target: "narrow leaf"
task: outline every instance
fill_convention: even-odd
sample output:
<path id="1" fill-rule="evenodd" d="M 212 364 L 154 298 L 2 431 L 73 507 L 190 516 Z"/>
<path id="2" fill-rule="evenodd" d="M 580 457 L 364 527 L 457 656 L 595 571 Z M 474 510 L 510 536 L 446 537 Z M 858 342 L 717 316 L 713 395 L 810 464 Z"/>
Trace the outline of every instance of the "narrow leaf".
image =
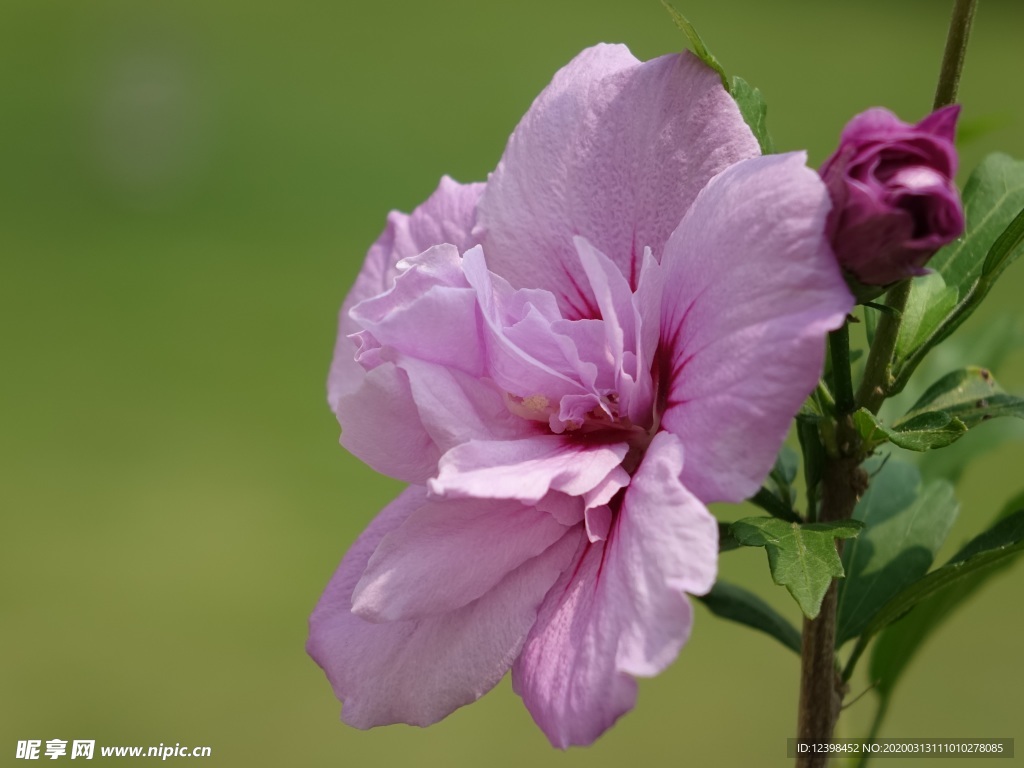
<path id="1" fill-rule="evenodd" d="M 774 465 L 765 483 L 766 488 L 779 499 L 788 509 L 793 510 L 796 498 L 796 493 L 793 487 L 798 467 L 798 458 L 796 452 L 787 445 L 783 445 L 778 454 Z"/>
<path id="2" fill-rule="evenodd" d="M 719 553 L 730 551 L 737 549 L 741 546 L 732 533 L 730 523 L 718 522 L 719 538 Z"/>
<path id="3" fill-rule="evenodd" d="M 696 29 L 688 19 L 678 11 L 666 0 L 662 0 L 663 5 L 679 29 L 686 35 L 695 54 L 706 64 L 719 74 L 724 88 L 730 93 L 730 84 L 722 66 L 706 46 Z"/>
<path id="4" fill-rule="evenodd" d="M 850 520 L 837 522 L 804 524 L 790 523 L 775 518 L 751 517 L 732 523 L 732 533 L 742 546 L 765 546 L 773 579 L 776 584 L 786 587 L 807 617 L 814 619 L 820 610 L 822 600 L 832 578 L 843 576 L 843 567 L 835 547 L 835 538 L 848 538 L 856 536 L 864 525 L 860 521 Z"/>
<path id="5" fill-rule="evenodd" d="M 913 465 L 890 459 L 873 479 L 869 488 L 854 510 L 854 518 L 865 522 L 866 530 L 844 549 L 842 560 L 847 577 L 839 584 L 836 639 L 837 647 L 858 635 L 881 607 L 898 592 L 927 573 L 957 514 L 958 506 L 951 484 L 940 480 L 923 487 L 920 474 Z"/>
<path id="6" fill-rule="evenodd" d="M 898 430 L 929 412 L 941 411 L 963 422 L 968 428 L 988 419 L 1004 416 L 1024 417 L 1024 399 L 1005 394 L 987 369 L 976 367 L 968 367 L 948 374 L 933 384 L 919 399 L 911 409 L 894 427 Z"/>
<path id="7" fill-rule="evenodd" d="M 956 286 L 947 286 L 941 274 L 936 271 L 916 280 L 905 308 L 902 314 L 902 320 L 899 328 L 896 349 L 897 356 L 901 358 L 906 356 L 925 341 L 942 323 L 956 305 L 958 297 L 958 290 Z"/>
<path id="8" fill-rule="evenodd" d="M 883 305 L 873 304 L 871 306 L 865 305 L 863 311 L 865 332 L 869 348 L 873 344 L 880 314 L 878 307 Z"/>
<path id="9" fill-rule="evenodd" d="M 995 153 L 986 157 L 970 176 L 964 188 L 963 197 L 966 219 L 964 236 L 938 252 L 927 265 L 942 275 L 947 285 L 956 287 L 961 301 L 973 283 L 982 275 L 987 256 L 994 244 L 1007 229 L 1024 206 L 1024 161 L 1018 161 L 1005 154 Z"/>
<path id="10" fill-rule="evenodd" d="M 824 452 L 818 427 L 819 418 L 802 412 L 797 416 L 796 423 L 797 434 L 800 443 L 804 466 L 805 484 L 807 500 L 807 517 L 813 521 L 817 516 L 817 505 L 818 489 L 822 476 L 824 461 Z M 813 402 L 813 398 L 809 398 L 808 402 Z"/>
<path id="11" fill-rule="evenodd" d="M 1024 242 L 1024 209 L 1022 209 L 993 244 L 988 253 L 982 271 L 982 276 L 994 278 L 1020 255 L 1021 247 Z"/>
<path id="12" fill-rule="evenodd" d="M 801 636 L 792 624 L 756 595 L 738 586 L 719 580 L 710 593 L 699 598 L 709 609 L 715 615 L 750 627 L 768 634 L 799 655 L 801 651 Z"/>
<path id="13" fill-rule="evenodd" d="M 921 602 L 906 618 L 886 628 L 875 643 L 871 656 L 870 675 L 880 696 L 885 700 L 890 696 L 907 665 L 928 636 L 936 629 L 974 593 L 992 577 L 1010 565 L 1013 560 L 1007 559 L 999 564 L 963 580 L 958 584 Z M 996 519 L 997 523 L 1009 517 L 1017 510 L 1024 508 L 1024 491 L 1009 502 Z M 965 555 L 970 556 L 972 550 L 964 547 L 952 561 L 962 561 Z M 995 532 L 997 524 L 989 532 L 975 539 L 971 544 L 977 548 L 982 538 Z"/>
<path id="14" fill-rule="evenodd" d="M 962 328 L 929 356 L 899 399 L 903 411 L 910 409 L 926 388 L 920 384 L 935 382 L 949 372 L 960 368 L 966 363 L 976 363 L 996 373 L 1011 352 L 1024 347 L 1024 316 L 1005 313 L 992 318 L 982 325 Z M 1024 419 L 995 419 L 980 430 L 972 429 L 953 445 L 942 450 L 919 454 L 917 464 L 925 478 L 944 478 L 956 485 L 959 479 L 971 464 L 988 452 L 1010 440 L 1024 440 Z"/>
<path id="15" fill-rule="evenodd" d="M 1001 564 L 1024 549 L 1024 510 L 1020 510 L 1000 522 L 994 527 L 971 542 L 946 565 L 930 573 L 900 592 L 883 606 L 861 634 L 848 663 L 844 675 L 847 679 L 860 656 L 874 635 L 902 617 L 919 603 L 954 586 L 965 583 L 966 579 L 976 577 Z"/>
<path id="16" fill-rule="evenodd" d="M 785 521 L 798 523 L 802 521 L 797 513 L 777 496 L 767 488 L 763 487 L 755 494 L 747 500 L 775 517 Z"/>

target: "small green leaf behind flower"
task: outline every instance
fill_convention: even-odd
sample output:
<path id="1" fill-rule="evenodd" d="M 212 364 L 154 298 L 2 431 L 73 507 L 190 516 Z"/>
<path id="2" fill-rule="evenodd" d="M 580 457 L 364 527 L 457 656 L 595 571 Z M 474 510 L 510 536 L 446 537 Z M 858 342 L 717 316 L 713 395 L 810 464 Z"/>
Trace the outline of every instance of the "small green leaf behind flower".
<path id="1" fill-rule="evenodd" d="M 835 546 L 835 538 L 844 539 L 857 536 L 864 524 L 857 520 L 823 523 L 799 524 L 768 517 L 751 517 L 734 522 L 731 527 L 733 536 L 741 545 L 762 547 L 766 549 L 773 580 L 778 586 L 785 586 L 807 617 L 813 619 L 818 615 L 824 595 L 834 577 L 842 577 L 845 573 Z"/>
<path id="2" fill-rule="evenodd" d="M 718 60 L 710 51 L 692 23 L 666 0 L 662 0 L 662 4 L 676 25 L 686 36 L 695 54 L 706 64 L 720 75 L 723 86 L 727 91 L 731 92 L 729 81 L 724 69 Z"/>
<path id="3" fill-rule="evenodd" d="M 767 105 L 762 93 L 758 88 L 754 87 L 738 76 L 733 76 L 730 90 L 740 110 L 741 114 L 757 140 L 763 154 L 770 154 L 775 152 L 774 143 L 766 125 Z"/>
<path id="4" fill-rule="evenodd" d="M 692 23 L 666 0 L 662 0 L 662 4 L 678 28 L 685 34 L 694 53 L 707 65 L 719 74 L 723 86 L 733 97 L 743 118 L 759 143 L 762 154 L 770 154 L 775 152 L 774 144 L 766 125 L 767 105 L 760 90 L 752 86 L 739 76 L 735 76 L 730 80 L 718 59 L 712 54 Z"/>

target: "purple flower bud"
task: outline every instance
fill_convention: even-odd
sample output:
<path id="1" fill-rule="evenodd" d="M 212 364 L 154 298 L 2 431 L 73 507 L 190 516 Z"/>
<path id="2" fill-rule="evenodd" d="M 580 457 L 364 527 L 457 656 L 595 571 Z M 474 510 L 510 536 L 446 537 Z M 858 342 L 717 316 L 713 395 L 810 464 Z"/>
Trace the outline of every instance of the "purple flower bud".
<path id="1" fill-rule="evenodd" d="M 886 109 L 872 108 L 854 117 L 844 129 L 837 149 L 820 171 L 834 203 L 828 225 L 833 248 L 843 269 L 862 284 L 880 286 L 925 273 L 923 266 L 940 247 L 958 237 L 963 232 L 964 218 L 959 195 L 953 180 L 958 160 L 953 142 L 959 105 L 939 109 L 915 125 L 904 123 Z"/>

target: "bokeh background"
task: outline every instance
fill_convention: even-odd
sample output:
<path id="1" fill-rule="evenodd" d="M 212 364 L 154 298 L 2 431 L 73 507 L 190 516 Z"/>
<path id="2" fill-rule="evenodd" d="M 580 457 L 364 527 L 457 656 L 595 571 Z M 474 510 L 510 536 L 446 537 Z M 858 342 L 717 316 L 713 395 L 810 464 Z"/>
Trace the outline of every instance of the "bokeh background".
<path id="1" fill-rule="evenodd" d="M 700 606 L 693 640 L 667 674 L 641 684 L 638 708 L 592 747 L 561 753 L 551 749 L 507 684 L 428 730 L 399 726 L 363 733 L 342 726 L 329 685 L 303 651 L 307 616 L 345 549 L 398 488 L 344 453 L 323 395 L 338 306 L 391 207 L 408 211 L 428 195 L 444 172 L 464 182 L 486 178 L 518 118 L 560 65 L 595 41 L 625 41 L 641 59 L 677 50 L 684 41 L 656 0 L 349 2 L 4 0 L 0 5 L 0 506 L 0 764 L 13 763 L 17 739 L 95 739 L 99 745 L 209 744 L 215 766 L 785 765 L 785 738 L 794 734 L 798 659 L 771 640 L 714 618 Z M 822 162 L 851 114 L 878 103 L 916 120 L 929 110 L 951 3 L 934 0 L 836 2 L 677 0 L 727 68 L 763 89 L 770 105 L 769 123 L 779 149 L 809 148 L 812 165 Z M 900 686 L 883 736 L 1024 737 L 1024 663 L 1020 661 L 1022 565 L 999 577 L 930 642 Z M 965 169 L 997 147 L 1024 158 L 1023 5 L 1017 0 L 982 0 L 962 85 Z M 1021 441 L 1011 437 L 967 469 L 960 484 L 963 508 L 947 552 L 981 528 L 1021 485 Z M 725 554 L 722 575 L 758 591 L 797 622 L 795 605 L 769 580 L 763 551 Z M 963 332 L 973 349 L 991 324 L 1021 311 L 1024 266 L 1017 265 Z M 1015 346 L 996 369 L 1008 389 L 1024 393 L 1024 355 Z M 842 735 L 865 735 L 874 705 L 870 694 L 843 714 Z M 720 507 L 724 520 L 748 512 Z"/>

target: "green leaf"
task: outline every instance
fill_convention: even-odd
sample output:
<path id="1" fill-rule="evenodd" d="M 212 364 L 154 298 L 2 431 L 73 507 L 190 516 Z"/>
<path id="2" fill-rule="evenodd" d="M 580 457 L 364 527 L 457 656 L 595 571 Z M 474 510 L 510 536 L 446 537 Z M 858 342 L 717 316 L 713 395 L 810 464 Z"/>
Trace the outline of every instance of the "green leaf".
<path id="1" fill-rule="evenodd" d="M 1024 224 L 1020 219 L 1024 203 L 1024 163 L 1000 153 L 987 156 L 969 178 L 963 193 L 966 222 L 965 231 L 961 238 L 942 249 L 931 260 L 928 266 L 941 276 L 946 286 L 956 290 L 956 302 L 937 324 L 934 316 L 921 322 L 912 337 L 904 335 L 904 343 L 893 369 L 897 392 L 902 387 L 925 354 L 954 331 L 979 306 L 1001 273 L 1024 252 Z M 926 293 L 935 293 L 935 284 L 919 280 L 913 284 L 908 305 L 928 305 Z"/>
<path id="2" fill-rule="evenodd" d="M 767 489 L 781 500 L 791 510 L 795 503 L 796 493 L 793 486 L 797 473 L 798 465 L 798 457 L 795 451 L 788 445 L 783 445 L 778 454 L 774 466 L 765 483 Z"/>
<path id="3" fill-rule="evenodd" d="M 807 616 L 813 619 L 818 615 L 823 597 L 833 577 L 843 577 L 843 568 L 833 539 L 855 537 L 863 527 L 863 523 L 853 520 L 825 523 L 799 524 L 768 517 L 751 517 L 732 523 L 732 533 L 742 546 L 765 546 L 773 579 L 777 585 L 785 586 Z"/>
<path id="4" fill-rule="evenodd" d="M 1024 242 L 1024 208 L 1022 208 L 1017 215 L 993 244 L 988 253 L 982 271 L 982 277 L 995 277 L 1022 253 L 1020 247 Z"/>
<path id="5" fill-rule="evenodd" d="M 737 549 L 741 546 L 732 533 L 731 528 L 731 524 L 722 522 L 718 522 L 719 540 L 719 553 L 730 551 Z"/>
<path id="6" fill-rule="evenodd" d="M 801 637 L 799 632 L 784 618 L 758 596 L 738 586 L 718 580 L 710 593 L 699 598 L 709 609 L 715 615 L 750 627 L 766 633 L 799 655 L 801 651 Z"/>
<path id="7" fill-rule="evenodd" d="M 870 665 L 870 677 L 876 684 L 876 690 L 883 699 L 888 699 L 905 669 L 926 638 L 974 593 L 992 577 L 1013 563 L 1008 559 L 992 567 L 963 580 L 958 584 L 921 602 L 906 618 L 886 628 L 879 637 L 873 648 Z M 1008 518 L 1016 511 L 1024 508 L 1024 491 L 1009 502 L 996 519 L 996 525 L 986 533 L 992 535 L 998 527 L 999 522 Z M 964 554 L 971 554 L 965 547 L 950 562 L 962 561 Z M 982 537 L 978 537 L 971 543 L 976 547 Z"/>
<path id="8" fill-rule="evenodd" d="M 985 420 L 1002 416 L 1024 417 L 1024 399 L 1005 394 L 987 369 L 976 367 L 968 367 L 948 374 L 937 381 L 923 394 L 911 409 L 894 427 L 898 430 L 930 413 L 940 411 L 963 422 L 966 427 L 970 428 Z"/>
<path id="9" fill-rule="evenodd" d="M 922 344 L 935 331 L 956 305 L 959 292 L 955 286 L 948 286 L 940 273 L 934 272 L 916 280 L 903 313 L 897 339 L 896 354 L 899 358 L 905 357 Z"/>
<path id="10" fill-rule="evenodd" d="M 774 144 L 766 125 L 767 105 L 760 90 L 752 86 L 739 76 L 733 76 L 730 90 L 739 108 L 744 120 L 752 131 L 760 146 L 762 154 L 770 154 L 775 152 Z"/>
<path id="11" fill-rule="evenodd" d="M 797 455 L 789 446 L 783 445 L 778 453 L 774 467 L 766 479 L 765 484 L 749 501 L 775 517 L 792 522 L 800 522 L 801 518 L 794 508 L 796 494 L 792 486 L 797 470 Z"/>
<path id="12" fill-rule="evenodd" d="M 986 157 L 970 176 L 965 186 L 963 194 L 966 223 L 964 236 L 941 250 L 930 260 L 928 266 L 942 275 L 947 285 L 956 287 L 962 301 L 971 285 L 981 276 L 988 252 L 1024 206 L 1024 161 L 1018 161 L 1005 154 L 995 153 Z M 1018 250 L 1012 257 L 1020 256 Z"/>
<path id="13" fill-rule="evenodd" d="M 817 516 L 817 505 L 818 489 L 822 475 L 824 463 L 824 452 L 818 427 L 819 417 L 801 412 L 796 418 L 796 428 L 804 464 L 805 485 L 807 500 L 807 517 L 813 521 Z M 812 397 L 808 402 L 814 402 Z"/>
<path id="14" fill-rule="evenodd" d="M 863 310 L 865 333 L 869 347 L 874 344 L 874 340 L 880 314 L 880 310 L 875 308 L 882 305 L 876 305 L 870 306 L 864 305 Z"/>
<path id="15" fill-rule="evenodd" d="M 924 478 L 943 478 L 957 486 L 969 466 L 984 455 L 1009 442 L 1020 443 L 1024 438 L 1024 420 L 1003 419 L 992 422 L 981 430 L 971 430 L 953 445 L 939 451 L 930 451 L 914 456 Z"/>
<path id="16" fill-rule="evenodd" d="M 885 411 L 893 415 L 893 420 L 898 421 L 898 416 L 912 409 L 928 387 L 950 372 L 971 364 L 983 366 L 993 373 L 998 381 L 998 372 L 1012 352 L 1024 347 L 1024 315 L 1003 313 L 987 319 L 984 324 L 969 324 L 931 351 L 901 394 L 888 403 Z M 969 429 L 968 433 L 952 445 L 944 449 L 917 454 L 914 458 L 924 477 L 929 478 L 943 477 L 956 485 L 963 473 L 974 462 L 996 447 L 1008 441 L 1024 441 L 1024 419 L 993 419 L 981 429 Z"/>
<path id="17" fill-rule="evenodd" d="M 706 64 L 719 74 L 724 88 L 729 92 L 730 84 L 722 66 L 707 47 L 691 22 L 671 5 L 667 0 L 662 0 L 662 4 L 672 18 L 677 27 L 686 35 L 695 54 Z"/>
<path id="18" fill-rule="evenodd" d="M 847 577 L 839 584 L 836 639 L 837 647 L 858 635 L 883 605 L 902 589 L 925 575 L 931 566 L 936 553 L 944 541 L 957 514 L 958 506 L 951 484 L 938 480 L 923 487 L 919 470 L 910 464 L 889 459 L 877 473 L 855 509 L 853 517 L 865 523 L 865 531 L 845 547 L 842 560 Z"/>
<path id="19" fill-rule="evenodd" d="M 974 539 L 946 564 L 905 588 L 885 604 L 868 624 L 859 638 L 844 672 L 844 677 L 848 679 L 859 658 L 870 641 L 876 634 L 903 617 L 917 605 L 952 588 L 966 588 L 972 579 L 992 576 L 990 571 L 1005 564 L 1014 556 L 1024 549 L 1024 510 L 1019 510 L 1002 520 L 989 530 Z"/>
<path id="20" fill-rule="evenodd" d="M 959 419 L 944 411 L 933 411 L 921 413 L 910 419 L 903 420 L 891 428 L 881 423 L 878 418 L 863 407 L 853 414 L 854 423 L 867 450 L 872 450 L 886 441 L 905 449 L 919 452 L 947 446 L 954 442 L 967 431 L 967 426 Z"/>

